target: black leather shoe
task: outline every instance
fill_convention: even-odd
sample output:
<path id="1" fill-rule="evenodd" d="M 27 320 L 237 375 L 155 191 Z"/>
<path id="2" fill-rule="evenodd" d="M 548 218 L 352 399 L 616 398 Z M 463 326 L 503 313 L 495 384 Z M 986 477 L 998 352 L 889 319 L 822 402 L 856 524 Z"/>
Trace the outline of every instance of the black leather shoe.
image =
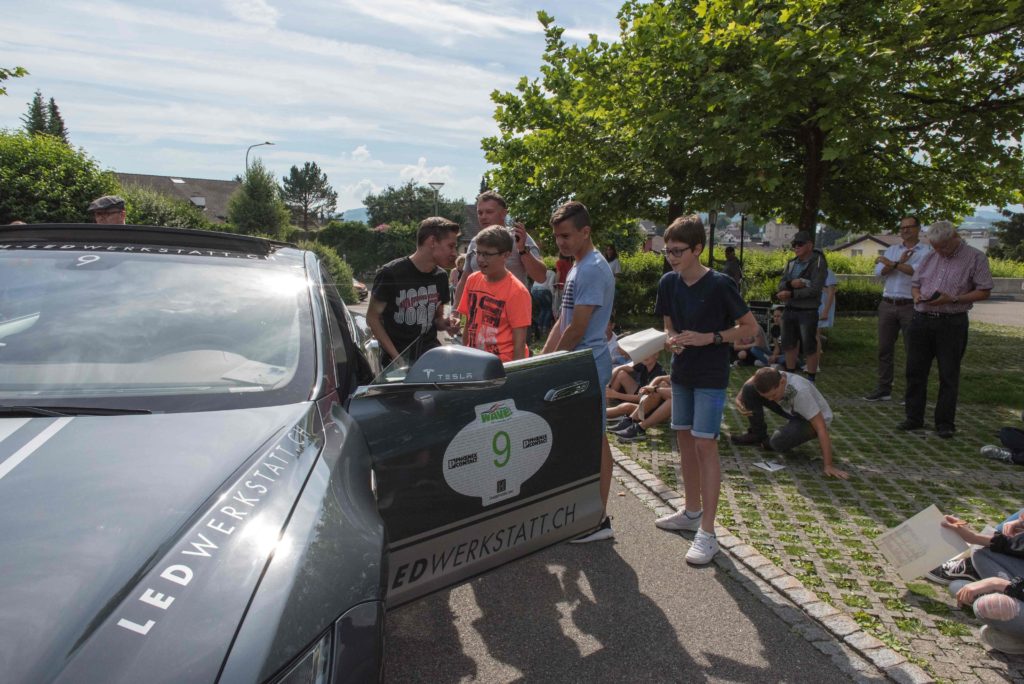
<path id="1" fill-rule="evenodd" d="M 732 435 L 730 439 L 732 443 L 741 446 L 753 446 L 766 444 L 768 440 L 767 436 L 749 432 L 737 435 Z"/>
<path id="2" fill-rule="evenodd" d="M 955 428 L 947 426 L 936 427 L 936 432 L 937 436 L 943 439 L 950 439 L 954 437 L 955 433 Z"/>
<path id="3" fill-rule="evenodd" d="M 909 420 L 904 420 L 897 425 L 897 428 L 901 430 L 908 431 L 917 430 L 923 428 L 923 423 L 914 422 Z"/>

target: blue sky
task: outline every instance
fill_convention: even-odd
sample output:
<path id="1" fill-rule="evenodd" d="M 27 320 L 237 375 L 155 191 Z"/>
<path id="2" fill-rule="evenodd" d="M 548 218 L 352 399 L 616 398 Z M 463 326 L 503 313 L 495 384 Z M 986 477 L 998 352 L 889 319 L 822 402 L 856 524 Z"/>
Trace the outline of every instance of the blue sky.
<path id="1" fill-rule="evenodd" d="M 487 167 L 478 142 L 495 131 L 491 90 L 510 90 L 521 76 L 536 76 L 543 47 L 543 31 L 535 17 L 543 8 L 567 29 L 566 38 L 585 41 L 590 32 L 609 40 L 616 38 L 619 0 L 187 0 L 165 2 L 100 0 L 48 1 L 0 0 L 4 29 L 0 39 L 0 66 L 24 66 L 32 75 L 7 82 L 8 97 L 0 99 L 0 128 L 17 128 L 36 88 L 57 101 L 74 144 L 85 148 L 103 167 L 123 172 L 228 179 L 243 171 L 246 147 L 269 139 L 276 144 L 252 149 L 278 177 L 305 161 L 314 161 L 326 171 L 339 196 L 339 210 L 358 207 L 366 193 L 410 180 L 445 182 L 442 195 L 472 198 Z"/>

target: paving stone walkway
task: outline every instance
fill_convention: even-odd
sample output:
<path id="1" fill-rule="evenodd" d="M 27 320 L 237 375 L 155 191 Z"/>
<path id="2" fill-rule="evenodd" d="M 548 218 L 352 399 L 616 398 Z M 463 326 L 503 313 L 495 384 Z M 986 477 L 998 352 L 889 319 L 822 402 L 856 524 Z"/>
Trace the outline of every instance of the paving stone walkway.
<path id="1" fill-rule="evenodd" d="M 958 433 L 954 440 L 942 440 L 931 432 L 904 433 L 895 427 L 904 415 L 898 401 L 873 404 L 856 397 L 870 388 L 872 372 L 852 367 L 826 367 L 818 381 L 835 412 L 832 435 L 838 465 L 852 472 L 848 482 L 823 478 L 816 441 L 783 456 L 729 443 L 727 434 L 745 431 L 745 419 L 729 404 L 725 417 L 725 431 L 719 445 L 723 470 L 723 492 L 718 521 L 736 538 L 740 553 L 756 554 L 780 573 L 771 579 L 773 585 L 784 584 L 842 630 L 856 628 L 870 646 L 876 641 L 938 681 L 961 682 L 1024 681 L 1024 657 L 987 652 L 976 638 L 980 623 L 958 608 L 943 587 L 923 580 L 904 582 L 876 550 L 871 540 L 934 502 L 942 511 L 959 515 L 980 530 L 1024 506 L 1024 468 L 997 463 L 980 456 L 977 448 L 992 441 L 999 426 L 1020 424 L 1020 407 L 961 405 L 957 415 Z M 650 429 L 647 441 L 616 445 L 624 462 L 634 462 L 659 479 L 648 485 L 666 503 L 682 505 L 674 444 L 668 428 Z M 1020 380 L 1024 369 L 1024 352 L 1015 346 L 1003 369 Z M 752 370 L 738 369 L 732 373 L 730 400 Z M 787 466 L 771 474 L 752 465 L 768 458 Z"/>

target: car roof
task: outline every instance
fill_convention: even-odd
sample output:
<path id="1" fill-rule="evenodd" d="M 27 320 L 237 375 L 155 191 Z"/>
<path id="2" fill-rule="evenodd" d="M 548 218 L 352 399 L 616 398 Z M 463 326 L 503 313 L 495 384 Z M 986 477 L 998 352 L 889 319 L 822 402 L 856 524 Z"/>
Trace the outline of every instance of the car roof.
<path id="1" fill-rule="evenodd" d="M 294 245 L 280 241 L 231 233 L 167 227 L 131 225 L 108 225 L 84 223 L 80 224 L 37 224 L 0 226 L 0 243 L 50 242 L 69 243 L 79 243 L 83 241 L 116 245 L 148 245 L 223 251 L 268 256 L 287 248 L 296 249 Z"/>

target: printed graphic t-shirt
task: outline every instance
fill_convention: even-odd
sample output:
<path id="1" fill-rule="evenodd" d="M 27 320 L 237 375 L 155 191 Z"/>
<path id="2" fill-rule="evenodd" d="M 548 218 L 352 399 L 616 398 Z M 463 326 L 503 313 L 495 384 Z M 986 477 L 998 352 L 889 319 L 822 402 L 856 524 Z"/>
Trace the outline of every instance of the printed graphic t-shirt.
<path id="1" fill-rule="evenodd" d="M 382 266 L 377 273 L 372 288 L 372 297 L 386 303 L 382 318 L 384 328 L 397 350 L 401 353 L 408 348 L 408 360 L 412 362 L 428 350 L 439 345 L 434 319 L 438 308 L 449 300 L 449 278 L 443 269 L 436 267 L 429 274 L 419 270 L 409 257 L 401 257 Z"/>
<path id="2" fill-rule="evenodd" d="M 561 333 L 571 324 L 575 307 L 588 305 L 595 307 L 589 321 L 583 337 L 576 349 L 591 348 L 598 370 L 599 379 L 606 385 L 611 375 L 611 359 L 605 334 L 612 312 L 615 290 L 615 279 L 605 259 L 598 251 L 594 250 L 574 264 L 567 277 L 564 289 L 559 320 Z"/>
<path id="3" fill-rule="evenodd" d="M 709 270 L 694 285 L 689 285 L 674 271 L 665 274 L 660 281 L 655 308 L 656 315 L 669 317 L 675 330 L 679 332 L 686 330 L 703 333 L 719 332 L 734 327 L 736 321 L 747 313 L 748 309 L 731 277 L 720 272 Z M 722 389 L 728 386 L 730 348 L 728 344 L 687 347 L 680 353 L 672 354 L 671 382 L 687 387 L 707 389 Z"/>
<path id="4" fill-rule="evenodd" d="M 532 314 L 532 299 L 530 293 L 520 281 L 509 273 L 499 282 L 489 282 L 483 273 L 478 271 L 471 274 L 464 289 L 457 311 L 467 317 L 465 345 L 495 354 L 504 362 L 514 360 L 513 329 L 530 327 Z"/>
<path id="5" fill-rule="evenodd" d="M 815 385 L 803 377 L 783 371 L 782 373 L 787 379 L 787 385 L 778 404 L 783 410 L 792 415 L 798 415 L 809 421 L 820 412 L 826 424 L 831 424 L 833 414 L 827 402 Z"/>

